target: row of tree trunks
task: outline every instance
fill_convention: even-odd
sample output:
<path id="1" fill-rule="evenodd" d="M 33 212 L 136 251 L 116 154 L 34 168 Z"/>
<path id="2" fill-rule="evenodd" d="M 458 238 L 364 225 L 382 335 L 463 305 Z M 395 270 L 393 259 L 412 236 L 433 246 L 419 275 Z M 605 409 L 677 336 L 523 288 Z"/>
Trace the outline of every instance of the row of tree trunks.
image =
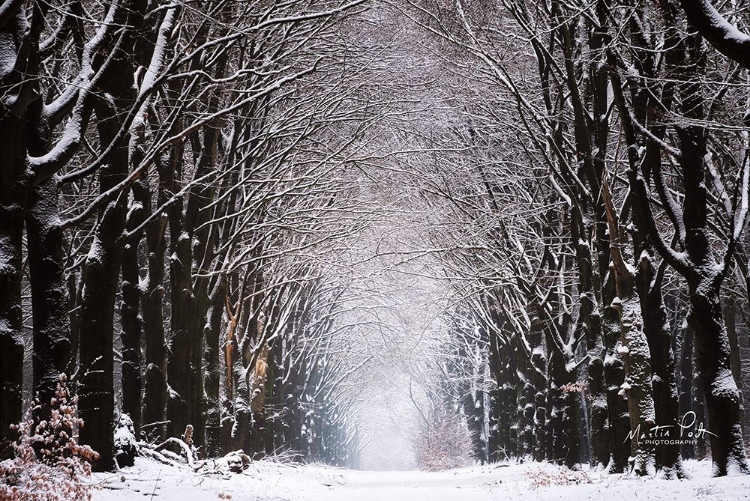
<path id="1" fill-rule="evenodd" d="M 128 192 L 123 191 L 100 212 L 93 241 L 84 265 L 82 279 L 84 285 L 81 308 L 81 322 L 84 327 L 81 331 L 80 344 L 79 413 L 85 423 L 80 432 L 81 442 L 89 445 L 100 454 L 93 466 L 98 472 L 114 468 L 114 445 L 114 307 L 124 249 L 123 235 L 126 225 Z M 123 112 L 132 108 L 136 98 L 134 90 L 134 62 L 130 55 L 138 37 L 134 30 L 127 30 L 122 41 L 122 52 L 116 54 L 111 62 L 112 72 L 100 83 L 102 92 L 109 98 L 94 100 L 94 109 L 98 119 L 96 124 L 104 162 L 99 173 L 100 193 L 104 194 L 124 181 L 130 172 L 129 137 L 119 132 L 125 126 Z M 146 0 L 133 0 L 118 8 L 114 20 L 120 24 L 140 28 L 147 5 Z"/>

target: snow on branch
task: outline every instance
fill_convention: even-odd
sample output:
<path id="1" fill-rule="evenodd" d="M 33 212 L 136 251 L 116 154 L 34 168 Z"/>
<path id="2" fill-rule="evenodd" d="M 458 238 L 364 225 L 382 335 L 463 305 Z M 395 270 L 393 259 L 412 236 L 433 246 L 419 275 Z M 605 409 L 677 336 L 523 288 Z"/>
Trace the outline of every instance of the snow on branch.
<path id="1" fill-rule="evenodd" d="M 344 12 L 350 10 L 367 2 L 367 0 L 355 0 L 336 8 L 323 11 L 268 19 L 251 27 L 248 31 L 258 31 L 272 25 L 292 23 L 299 23 L 305 21 L 314 20 L 333 16 Z"/>
<path id="2" fill-rule="evenodd" d="M 5 26 L 13 17 L 22 6 L 25 2 L 22 0 L 12 0 L 10 1 L 4 1 L 0 7 L 0 26 Z"/>
<path id="3" fill-rule="evenodd" d="M 735 61 L 745 68 L 750 69 L 750 36 L 742 32 L 733 25 L 723 16 L 717 10 L 709 0 L 681 0 L 681 4 L 691 24 L 720 52 L 729 58 Z"/>

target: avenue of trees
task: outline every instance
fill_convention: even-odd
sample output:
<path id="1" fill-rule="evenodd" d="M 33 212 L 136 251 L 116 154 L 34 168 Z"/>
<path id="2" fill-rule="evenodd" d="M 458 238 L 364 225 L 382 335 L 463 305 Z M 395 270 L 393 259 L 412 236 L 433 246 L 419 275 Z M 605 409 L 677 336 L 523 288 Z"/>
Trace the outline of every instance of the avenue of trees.
<path id="1" fill-rule="evenodd" d="M 131 416 L 136 434 L 154 442 L 182 435 L 191 424 L 193 444 L 207 457 L 242 448 L 249 454 L 293 452 L 301 457 L 343 464 L 349 460 L 354 429 L 338 417 L 337 402 L 329 397 L 340 374 L 324 362 L 340 290 L 321 279 L 325 264 L 318 258 L 339 239 L 356 230 L 357 220 L 333 216 L 348 210 L 352 184 L 338 174 L 351 139 L 346 132 L 357 115 L 356 88 L 343 85 L 348 68 L 335 55 L 343 52 L 341 22 L 361 9 L 364 0 L 296 2 L 167 2 L 146 0 L 41 2 L 10 0 L 0 6 L 2 111 L 0 121 L 3 150 L 0 182 L 0 437 L 12 440 L 12 426 L 23 418 L 24 380 L 42 405 L 34 419 L 43 419 L 63 373 L 77 396 L 81 441 L 100 453 L 95 469 L 112 469 L 114 421 L 121 412 Z"/>
<path id="2" fill-rule="evenodd" d="M 724 2 L 720 12 L 708 1 L 617 2 L 608 0 L 531 2 L 516 0 L 492 2 L 413 0 L 402 11 L 431 38 L 431 49 L 455 91 L 449 124 L 419 139 L 435 154 L 412 162 L 423 196 L 450 208 L 437 216 L 431 244 L 440 251 L 441 274 L 455 286 L 451 337 L 441 371 L 454 384 L 443 404 L 459 408 L 471 433 L 475 459 L 489 462 L 513 457 L 556 461 L 571 467 L 584 461 L 619 472 L 683 477 L 682 458 L 711 457 L 715 475 L 749 471 L 743 431 L 742 362 L 747 363 L 748 260 L 744 230 L 748 207 L 748 68 L 745 51 L 750 12 L 738 2 Z M 442 166 L 432 173 L 419 166 L 429 163 Z"/>
<path id="3" fill-rule="evenodd" d="M 520 459 L 606 467 L 609 471 L 682 478 L 684 459 L 711 457 L 715 475 L 749 471 L 742 366 L 750 362 L 750 274 L 745 226 L 750 202 L 750 10 L 739 1 L 679 0 L 308 0 L 304 1 L 4 0 L 0 10 L 0 459 L 12 454 L 17 427 L 30 407 L 36 423 L 49 418 L 64 374 L 84 425 L 71 432 L 100 454 L 92 466 L 99 471 L 114 468 L 114 428 L 121 413 L 130 415 L 136 436 L 154 445 L 181 435 L 205 458 L 236 451 L 357 467 L 361 442 L 357 414 L 365 384 L 362 368 L 373 361 L 420 375 L 423 392 L 415 399 L 423 423 L 417 436 L 419 463 L 430 468 L 452 466 L 465 449 L 479 462 Z M 410 338 L 387 334 L 382 310 L 361 306 L 376 296 L 391 313 L 403 305 L 368 286 L 357 270 L 380 267 L 412 273 L 443 289 L 442 339 L 421 357 L 402 361 L 395 345 Z M 376 349 L 361 342 L 374 329 L 384 338 Z M 383 228 L 409 222 L 408 235 Z M 420 330 L 413 313 L 407 329 Z"/>

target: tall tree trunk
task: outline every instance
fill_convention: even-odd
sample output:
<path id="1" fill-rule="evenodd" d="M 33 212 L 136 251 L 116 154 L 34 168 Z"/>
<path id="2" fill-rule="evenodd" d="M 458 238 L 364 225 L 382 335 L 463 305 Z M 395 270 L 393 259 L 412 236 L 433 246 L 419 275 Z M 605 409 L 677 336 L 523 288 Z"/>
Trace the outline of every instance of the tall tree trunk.
<path id="1" fill-rule="evenodd" d="M 679 409 L 680 415 L 685 416 L 692 412 L 696 412 L 693 403 L 693 377 L 694 373 L 693 360 L 693 333 L 692 329 L 688 324 L 681 329 L 682 335 L 681 372 L 679 402 Z M 684 459 L 694 459 L 696 456 L 695 445 L 686 440 L 681 446 L 681 454 Z"/>
<path id="2" fill-rule="evenodd" d="M 701 383 L 706 405 L 710 436 L 711 452 L 715 476 L 726 475 L 732 466 L 748 473 L 748 465 L 744 447 L 740 417 L 741 404 L 739 391 L 731 371 L 731 355 L 728 335 L 723 320 L 718 287 L 712 287 L 704 280 L 695 280 L 690 285 L 691 307 L 688 320 L 695 333 L 696 363 L 701 376 Z"/>
<path id="3" fill-rule="evenodd" d="M 604 363 L 601 357 L 596 360 L 589 363 L 588 370 L 588 380 L 589 390 L 592 397 L 590 416 L 591 444 L 591 458 L 590 462 L 593 467 L 604 467 L 609 463 L 610 455 L 610 441 L 606 394 L 606 388 L 604 382 Z"/>
<path id="4" fill-rule="evenodd" d="M 280 415 L 280 411 L 282 404 L 281 398 L 283 395 L 280 390 L 283 377 L 280 373 L 282 352 L 281 348 L 283 342 L 283 338 L 277 338 L 270 345 L 270 350 L 267 359 L 267 369 L 265 391 L 266 389 L 265 403 L 266 401 L 266 419 L 264 447 L 266 456 L 271 456 L 283 448 L 283 443 L 279 440 L 282 418 Z M 342 442 L 338 442 L 336 445 L 340 446 Z"/>
<path id="5" fill-rule="evenodd" d="M 98 228 L 84 267 L 83 276 L 84 286 L 81 313 L 81 322 L 84 327 L 81 331 L 79 394 L 79 413 L 85 424 L 80 431 L 80 442 L 91 446 L 101 457 L 93 465 L 97 471 L 105 471 L 114 467 L 113 447 L 114 443 L 114 422 L 113 335 L 114 305 L 123 250 L 121 239 L 125 224 L 126 196 L 122 195 L 105 209 L 99 221 Z M 102 185 L 108 187 L 124 178 L 127 173 L 127 148 L 119 148 L 119 158 L 102 169 Z"/>
<path id="6" fill-rule="evenodd" d="M 136 437 L 140 437 L 141 415 L 142 381 L 141 374 L 141 344 L 142 330 L 140 313 L 140 281 L 139 248 L 143 233 L 142 230 L 136 232 L 126 241 L 123 253 L 122 274 L 121 332 L 122 354 L 122 411 L 131 417 Z M 148 199 L 144 180 L 140 179 L 132 186 L 132 199 L 126 219 L 126 228 L 129 233 L 135 231 L 144 221 Z"/>
<path id="7" fill-rule="evenodd" d="M 0 288 L 3 292 L 0 296 L 0 353 L 4 354 L 0 358 L 0 437 L 5 438 L 11 436 L 10 425 L 17 423 L 21 420 L 24 347 L 22 336 L 21 282 L 23 214 L 19 205 L 6 198 L 0 204 L 0 278 Z M 18 189 L 18 183 L 11 183 Z M 4 180 L 1 185 L 5 186 Z"/>
<path id="8" fill-rule="evenodd" d="M 608 306 L 604 311 L 603 334 L 605 345 L 607 349 L 607 354 L 604 365 L 604 374 L 605 378 L 611 454 L 609 473 L 624 473 L 628 467 L 628 459 L 630 455 L 630 441 L 629 437 L 630 425 L 626 398 L 621 395 L 622 385 L 625 381 L 625 367 L 621 356 L 617 351 L 618 342 L 620 338 L 620 326 L 619 313 L 613 306 Z"/>
<path id="9" fill-rule="evenodd" d="M 204 328 L 205 350 L 205 367 L 204 386 L 207 400 L 205 453 L 206 457 L 218 457 L 221 452 L 221 417 L 220 384 L 222 368 L 220 342 L 222 330 L 222 322 L 226 292 L 225 279 L 218 277 L 210 295 L 211 303 L 207 316 L 207 321 Z"/>
<path id="10" fill-rule="evenodd" d="M 145 228 L 148 256 L 148 272 L 146 282 L 142 292 L 143 332 L 145 344 L 145 366 L 142 422 L 150 426 L 145 431 L 155 439 L 166 439 L 166 427 L 162 424 L 166 419 L 167 391 L 167 352 L 164 323 L 164 312 L 163 305 L 165 293 L 164 285 L 167 214 L 162 213 Z M 170 165 L 159 165 L 160 180 L 156 206 L 160 207 L 166 202 L 169 180 L 164 178 L 171 175 Z M 150 212 L 150 199 L 144 206 Z"/>
<path id="11" fill-rule="evenodd" d="M 711 452 L 715 476 L 726 475 L 731 466 L 750 474 L 743 442 L 741 423 L 741 395 L 732 374 L 730 341 L 725 324 L 720 300 L 721 288 L 729 262 L 725 257 L 723 264 L 715 261 L 709 235 L 709 212 L 707 190 L 705 182 L 706 170 L 707 132 L 701 125 L 705 119 L 702 84 L 697 75 L 705 74 L 702 39 L 690 34 L 685 43 L 686 63 L 682 69 L 684 82 L 681 86 L 683 112 L 690 121 L 686 126 L 675 127 L 680 145 L 682 174 L 685 196 L 683 217 L 687 260 L 679 264 L 689 286 L 691 306 L 688 321 L 694 330 L 696 359 L 706 404 L 709 430 L 711 434 Z"/>
<path id="12" fill-rule="evenodd" d="M 30 208 L 26 218 L 27 243 L 32 301 L 33 331 L 33 388 L 43 408 L 39 419 L 48 419 L 48 404 L 54 396 L 61 374 L 67 370 L 71 351 L 67 293 L 63 254 L 63 235 L 59 214 L 57 181 L 53 178 L 34 188 L 30 198 Z"/>
<path id="13" fill-rule="evenodd" d="M 24 225 L 24 216 L 30 185 L 26 170 L 26 137 L 30 126 L 25 118 L 25 105 L 33 90 L 27 81 L 21 86 L 23 75 L 11 65 L 0 74 L 0 82 L 6 91 L 19 93 L 7 98 L 15 106 L 11 110 L 6 107 L 6 98 L 2 101 L 0 124 L 0 135 L 3 139 L 3 151 L 0 161 L 0 292 L 0 375 L 0 441 L 12 437 L 10 426 L 21 421 L 24 348 L 22 334 L 23 328 L 21 298 L 22 269 L 22 248 Z M 21 43 L 26 44 L 27 14 L 25 3 L 17 2 L 14 13 L 8 11 L 9 19 L 0 29 L 0 49 L 3 54 L 14 55 L 22 50 Z"/>
<path id="14" fill-rule="evenodd" d="M 267 377 L 267 370 L 268 366 L 267 361 L 269 350 L 268 344 L 264 342 L 255 360 L 254 368 L 252 372 L 251 402 L 252 422 L 252 430 L 251 435 L 253 456 L 258 459 L 262 458 L 265 451 L 264 440 L 266 416 L 265 411 L 265 404 Z"/>
<path id="15" fill-rule="evenodd" d="M 79 307 L 82 295 L 82 287 L 81 274 L 77 270 L 73 270 L 68 273 L 66 282 L 68 301 L 68 319 L 70 330 L 70 337 L 71 351 L 68 364 L 66 371 L 68 374 L 73 375 L 79 365 L 78 357 L 80 344 L 80 316 Z"/>
<path id="16" fill-rule="evenodd" d="M 233 449 L 242 449 L 247 453 L 251 453 L 250 433 L 252 422 L 252 414 L 250 406 L 251 396 L 251 388 L 248 383 L 242 350 L 235 337 L 231 342 L 235 347 L 233 351 L 236 355 L 233 362 L 232 372 L 234 392 L 233 409 L 233 416 L 231 438 L 231 443 L 230 447 Z"/>
<path id="17" fill-rule="evenodd" d="M 737 385 L 740 397 L 740 424 L 744 429 L 745 421 L 744 400 L 741 367 L 741 361 L 739 339 L 737 329 L 736 301 L 734 296 L 730 294 L 725 299 L 725 316 L 730 345 L 732 374 Z"/>
<path id="18" fill-rule="evenodd" d="M 80 362 L 79 413 L 85 424 L 80 431 L 80 442 L 89 445 L 101 455 L 92 467 L 99 471 L 108 470 L 114 467 L 113 447 L 114 441 L 114 383 L 113 368 L 114 307 L 124 247 L 123 236 L 125 228 L 127 205 L 127 191 L 123 191 L 102 210 L 84 267 L 82 279 L 84 283 L 81 312 Z M 123 111 L 131 108 L 135 101 L 133 60 L 127 55 L 129 47 L 133 48 L 135 35 L 132 28 L 141 25 L 141 17 L 145 10 L 145 0 L 132 0 L 116 12 L 115 21 L 129 27 L 124 35 L 122 50 L 114 55 L 108 75 L 101 82 L 102 96 L 106 95 L 112 99 L 97 98 L 94 103 L 101 150 L 112 146 L 99 172 L 100 193 L 105 193 L 126 179 L 129 168 L 129 138 L 127 134 L 119 135 L 123 124 Z"/>
<path id="19" fill-rule="evenodd" d="M 693 379 L 695 383 L 693 408 L 695 409 L 696 419 L 695 423 L 699 427 L 706 422 L 706 405 L 703 388 L 702 379 L 700 373 L 696 367 Z M 695 457 L 699 460 L 704 460 L 708 455 L 708 447 L 709 441 L 706 433 L 701 433 L 697 435 L 695 447 Z M 693 350 L 693 356 L 694 366 L 697 365 L 695 350 Z"/>
<path id="20" fill-rule="evenodd" d="M 655 413 L 652 392 L 652 376 L 650 361 L 650 352 L 643 328 L 643 320 L 638 297 L 631 296 L 620 303 L 621 340 L 622 344 L 620 350 L 624 353 L 625 369 L 626 376 L 622 388 L 628 399 L 628 410 L 631 434 L 631 456 L 634 461 L 634 472 L 640 475 L 645 475 L 653 473 L 655 462 L 655 448 L 648 438 L 648 430 L 655 425 Z"/>
<path id="21" fill-rule="evenodd" d="M 192 237 L 183 229 L 182 203 L 175 203 L 169 209 L 170 245 L 171 256 L 170 260 L 171 314 L 171 334 L 169 340 L 167 375 L 170 390 L 167 404 L 168 436 L 179 437 L 184 431 L 190 420 L 189 398 L 192 383 L 191 356 L 193 349 L 189 332 L 194 300 L 191 275 L 192 251 Z M 180 189 L 175 185 L 175 190 Z"/>

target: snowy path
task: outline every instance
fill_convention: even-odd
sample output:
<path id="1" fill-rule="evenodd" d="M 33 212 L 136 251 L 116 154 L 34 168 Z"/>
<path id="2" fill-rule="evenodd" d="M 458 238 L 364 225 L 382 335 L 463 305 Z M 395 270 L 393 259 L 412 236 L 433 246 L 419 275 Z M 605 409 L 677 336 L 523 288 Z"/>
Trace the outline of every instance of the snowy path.
<path id="1" fill-rule="evenodd" d="M 146 460 L 137 460 L 136 466 L 115 474 L 97 475 L 96 480 L 103 488 L 94 493 L 94 501 L 156 500 L 169 501 L 195 501 L 229 499 L 236 501 L 472 501 L 520 501 L 533 497 L 534 501 L 570 500 L 574 501 L 595 500 L 601 501 L 636 500 L 694 500 L 729 501 L 750 499 L 750 477 L 708 478 L 710 464 L 690 462 L 687 467 L 693 477 L 686 481 L 669 481 L 606 475 L 596 472 L 588 473 L 583 484 L 536 486 L 530 477 L 539 479 L 559 476 L 559 470 L 554 466 L 536 464 L 469 468 L 438 473 L 416 472 L 367 472 L 343 470 L 314 466 L 296 467 L 260 462 L 253 465 L 241 475 L 209 476 L 195 474 L 188 470 L 169 467 Z"/>

